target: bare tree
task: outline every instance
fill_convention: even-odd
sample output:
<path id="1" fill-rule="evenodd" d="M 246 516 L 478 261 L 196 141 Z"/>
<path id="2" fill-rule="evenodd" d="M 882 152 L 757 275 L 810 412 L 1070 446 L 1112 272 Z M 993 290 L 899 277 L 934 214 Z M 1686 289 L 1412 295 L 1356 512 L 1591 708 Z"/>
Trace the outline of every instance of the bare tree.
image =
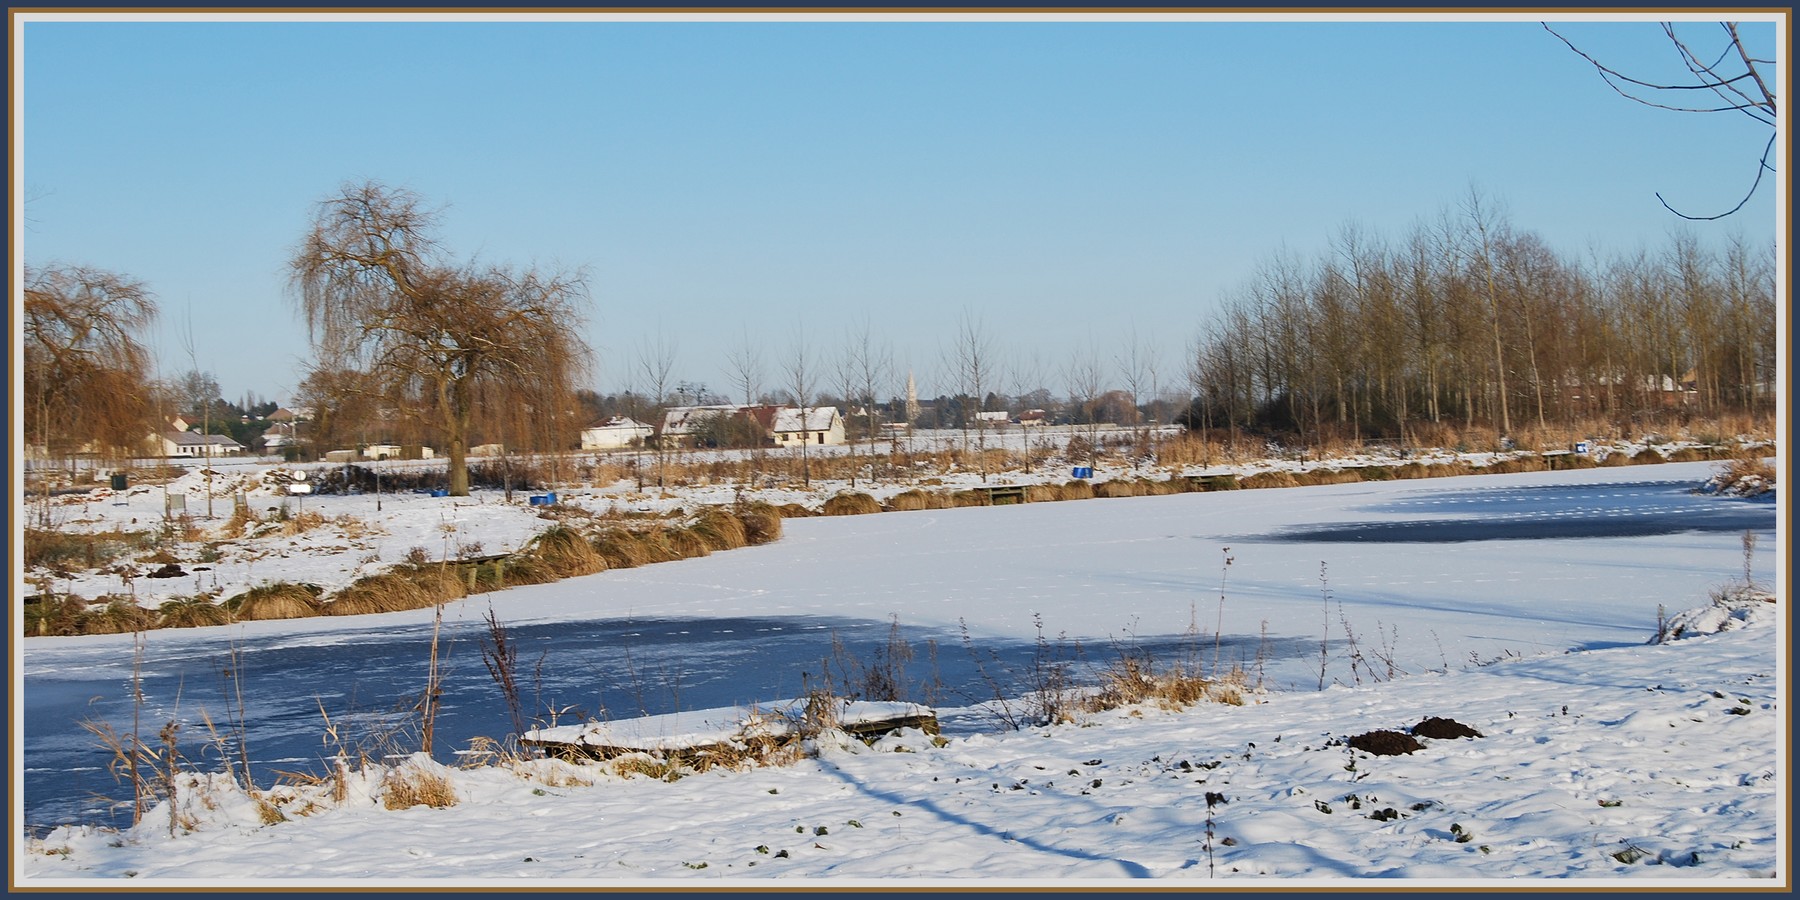
<path id="1" fill-rule="evenodd" d="M 764 369 L 761 345 L 752 340 L 746 327 L 742 334 L 741 343 L 728 353 L 725 360 L 734 385 L 742 390 L 745 407 L 755 403 L 757 394 L 761 392 Z"/>
<path id="2" fill-rule="evenodd" d="M 864 411 L 865 437 L 869 444 L 869 453 L 873 455 L 877 432 L 877 393 L 888 383 L 893 367 L 893 357 L 890 345 L 876 343 L 872 324 L 866 316 L 848 338 L 849 358 L 852 371 L 850 382 L 856 395 L 855 401 L 861 404 Z"/>
<path id="3" fill-rule="evenodd" d="M 1034 352 L 1022 357 L 1014 357 L 1009 368 L 1009 381 L 1013 388 L 1012 393 L 1021 401 L 1021 429 L 1024 446 L 1025 469 L 1028 475 L 1033 471 L 1033 430 L 1039 426 L 1026 425 L 1024 402 L 1028 393 L 1041 389 L 1044 376 L 1044 363 L 1039 355 Z"/>
<path id="4" fill-rule="evenodd" d="M 810 440 L 810 406 L 817 389 L 818 373 L 814 367 L 805 338 L 803 325 L 797 325 L 784 369 L 787 380 L 786 387 L 791 393 L 798 408 L 801 439 L 800 443 L 803 483 L 806 487 L 810 487 L 810 463 L 808 447 Z"/>
<path id="5" fill-rule="evenodd" d="M 1077 348 L 1068 360 L 1063 370 L 1066 392 L 1070 401 L 1076 408 L 1088 431 L 1088 461 L 1090 465 L 1094 462 L 1097 449 L 1099 400 L 1105 389 L 1105 372 L 1097 347 L 1090 341 L 1086 346 Z"/>
<path id="6" fill-rule="evenodd" d="M 959 390 L 974 406 L 973 416 L 966 409 L 963 418 L 963 450 L 967 451 L 969 425 L 972 420 L 976 430 L 978 467 L 983 481 L 987 480 L 987 463 L 985 453 L 985 424 L 980 415 L 987 392 L 999 383 L 998 362 L 993 349 L 993 340 L 979 316 L 966 308 L 960 318 L 944 363 L 947 369 L 954 373 Z"/>
<path id="7" fill-rule="evenodd" d="M 527 391 L 551 386 L 567 391 L 589 362 L 590 351 L 577 334 L 587 292 L 580 276 L 452 264 L 444 258 L 432 235 L 437 220 L 415 193 L 372 182 L 345 185 L 338 194 L 321 202 L 310 230 L 290 264 L 315 352 L 328 363 L 365 369 L 386 383 L 410 387 L 430 400 L 431 414 L 447 445 L 450 495 L 468 495 L 467 449 L 471 418 L 483 389 Z"/>
<path id="8" fill-rule="evenodd" d="M 157 310 L 151 294 L 141 281 L 89 267 L 52 267 L 43 269 L 25 268 L 22 324 L 23 402 L 32 413 L 24 418 L 25 440 L 51 454 L 76 452 L 89 444 L 131 457 L 152 429 L 151 356 L 139 338 L 155 319 Z"/>
<path id="9" fill-rule="evenodd" d="M 1479 260 L 1484 281 L 1492 331 L 1494 356 L 1494 376 L 1497 382 L 1497 396 L 1499 416 L 1499 436 L 1503 441 L 1512 431 L 1507 394 L 1506 366 L 1503 349 L 1501 313 L 1494 272 L 1493 247 L 1497 222 L 1496 216 L 1485 204 L 1480 192 L 1472 186 L 1464 205 L 1464 211 L 1476 233 L 1479 244 Z"/>
<path id="10" fill-rule="evenodd" d="M 636 359 L 638 370 L 650 395 L 652 406 L 651 418 L 662 415 L 666 408 L 677 353 L 674 340 L 666 338 L 659 325 L 654 338 L 640 342 Z M 671 437 L 666 433 L 666 417 L 664 422 L 655 426 L 656 432 L 655 448 L 658 467 L 657 482 L 659 487 L 665 487 L 667 454 Z"/>
<path id="11" fill-rule="evenodd" d="M 1115 359 L 1126 390 L 1130 396 L 1130 403 L 1134 411 L 1143 408 L 1145 393 L 1151 394 L 1151 403 L 1154 403 L 1155 383 L 1158 366 L 1155 349 L 1145 335 L 1141 335 L 1134 323 L 1129 330 L 1123 346 Z M 1139 429 L 1139 442 L 1147 455 L 1154 453 L 1153 433 L 1147 426 Z M 1147 419 L 1140 419 L 1139 425 L 1144 425 Z"/>
<path id="12" fill-rule="evenodd" d="M 1589 63 L 1610 88 L 1627 99 L 1646 106 L 1680 112 L 1707 113 L 1738 113 L 1772 129 L 1757 165 L 1755 179 L 1743 198 L 1727 212 L 1709 216 L 1689 215 L 1673 208 L 1658 191 L 1656 198 L 1669 211 L 1685 219 L 1710 222 L 1738 212 L 1758 190 L 1765 173 L 1775 170 L 1768 164 L 1778 132 L 1778 98 L 1763 68 L 1776 66 L 1776 60 L 1758 57 L 1745 46 L 1738 22 L 1718 22 L 1713 44 L 1702 53 L 1690 40 L 1679 35 L 1673 22 L 1659 24 L 1690 79 L 1677 82 L 1652 81 L 1627 75 L 1603 63 L 1582 50 L 1546 22 L 1540 25 Z"/>

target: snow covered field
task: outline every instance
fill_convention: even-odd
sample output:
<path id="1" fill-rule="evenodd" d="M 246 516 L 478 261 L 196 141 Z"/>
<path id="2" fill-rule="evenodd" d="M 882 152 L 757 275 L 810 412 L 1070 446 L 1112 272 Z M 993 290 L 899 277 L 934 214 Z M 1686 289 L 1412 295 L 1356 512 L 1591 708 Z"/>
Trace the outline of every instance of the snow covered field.
<path id="1" fill-rule="evenodd" d="M 410 886 L 426 881 L 485 887 L 755 884 L 769 877 L 831 878 L 830 886 L 1117 886 L 1147 877 L 1289 887 L 1379 877 L 1474 885 L 1657 883 L 1769 888 L 1787 882 L 1786 633 L 1781 604 L 1752 603 L 1676 642 L 1647 646 L 1659 615 L 1707 605 L 1710 592 L 1743 575 L 1743 530 L 1763 535 L 1749 560 L 1755 580 L 1784 594 L 1785 543 L 1770 505 L 1690 495 L 1713 465 L 1681 464 L 789 520 L 779 543 L 476 597 L 446 607 L 446 620 L 477 621 L 491 602 L 508 625 L 629 618 L 846 617 L 966 630 L 979 637 L 1071 636 L 1095 647 L 1197 629 L 1251 649 L 1266 640 L 1316 649 L 1257 664 L 1248 652 L 1227 661 L 1256 668 L 1269 688 L 1246 705 L 1108 711 L 1073 725 L 1016 731 L 947 726 L 943 746 L 915 732 L 867 746 L 827 742 L 797 765 L 662 781 L 617 778 L 543 762 L 511 769 L 443 770 L 459 801 L 447 809 L 383 810 L 369 781 L 344 801 L 267 825 L 247 799 L 223 789 L 189 795 L 196 831 L 169 836 L 167 808 L 127 835 L 67 828 L 18 847 L 22 887 L 85 886 L 130 875 L 132 886 Z M 298 546 L 213 569 L 221 580 L 302 577 L 328 585 L 349 572 L 301 568 L 308 559 L 369 566 L 430 540 L 480 540 L 491 552 L 518 546 L 538 520 L 517 505 L 410 495 L 386 498 L 376 544 L 323 554 Z M 129 652 L 128 636 L 28 639 L 16 664 L 26 679 L 78 672 Z M 1429 716 L 1455 718 L 1482 737 L 1423 740 L 1423 750 L 1395 757 L 1354 752 L 1343 740 L 1372 730 L 1406 730 Z M 371 624 L 365 618 L 252 622 L 227 627 L 247 645 L 268 637 L 322 641 Z M 151 632 L 152 646 L 216 641 L 218 628 Z M 429 626 L 429 610 L 379 617 L 398 632 Z M 939 710 L 947 722 L 979 720 L 978 710 Z"/>

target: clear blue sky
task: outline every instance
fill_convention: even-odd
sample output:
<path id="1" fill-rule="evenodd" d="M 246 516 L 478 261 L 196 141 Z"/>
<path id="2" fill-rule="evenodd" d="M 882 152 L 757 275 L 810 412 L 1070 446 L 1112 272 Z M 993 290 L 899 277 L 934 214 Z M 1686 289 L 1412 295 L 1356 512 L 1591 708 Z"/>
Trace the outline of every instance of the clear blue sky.
<path id="1" fill-rule="evenodd" d="M 345 181 L 371 179 L 412 189 L 443 208 L 442 240 L 458 257 L 587 272 L 593 307 L 584 335 L 599 355 L 593 388 L 619 390 L 657 329 L 677 347 L 675 377 L 729 390 L 721 358 L 749 336 L 765 344 L 769 387 L 799 322 L 819 366 L 829 365 L 845 332 L 865 320 L 933 395 L 946 334 L 965 309 L 977 313 L 1006 356 L 1041 356 L 1045 387 L 1062 394 L 1059 365 L 1090 340 L 1109 359 L 1133 329 L 1157 341 L 1166 382 L 1178 379 L 1184 347 L 1220 300 L 1278 251 L 1317 257 L 1347 222 L 1391 240 L 1478 188 L 1565 255 L 1659 247 L 1683 227 L 1712 244 L 1733 233 L 1766 243 L 1777 239 L 1776 182 L 1725 223 L 1682 225 L 1652 195 L 1701 213 L 1725 210 L 1746 191 L 1768 131 L 1740 116 L 1676 114 L 1628 103 L 1535 21 L 1023 22 L 432 22 L 421 16 L 394 22 L 25 22 L 17 125 L 25 205 L 13 210 L 26 262 L 90 264 L 143 279 L 161 301 L 162 328 L 149 338 L 165 375 L 195 367 L 215 373 L 226 395 L 290 401 L 310 352 L 284 271 L 317 203 Z M 1674 58 L 1656 23 L 1615 18 L 1558 27 L 1617 68 L 1673 79 Z M 1777 26 L 1764 22 L 1748 31 L 1772 57 Z"/>

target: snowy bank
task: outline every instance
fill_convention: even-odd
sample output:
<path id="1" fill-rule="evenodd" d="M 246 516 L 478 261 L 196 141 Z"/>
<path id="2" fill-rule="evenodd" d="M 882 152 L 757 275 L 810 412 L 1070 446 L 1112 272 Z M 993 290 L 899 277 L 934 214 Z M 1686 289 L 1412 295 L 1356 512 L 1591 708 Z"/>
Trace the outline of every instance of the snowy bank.
<path id="1" fill-rule="evenodd" d="M 335 800 L 321 787 L 272 795 L 279 817 L 215 781 L 172 833 L 166 804 L 127 833 L 69 827 L 30 841 L 18 861 L 21 888 L 91 888 L 129 878 L 132 888 L 582 887 L 766 885 L 767 879 L 827 879 L 832 887 L 1043 886 L 1093 890 L 1160 878 L 1190 886 L 1339 886 L 1368 877 L 1476 887 L 1661 887 L 1773 888 L 1786 882 L 1786 723 L 1779 605 L 1763 601 L 1725 627 L 1711 607 L 1675 618 L 1694 623 L 1680 640 L 1526 657 L 1359 686 L 1264 696 L 1251 705 L 1116 709 L 1070 725 L 936 741 L 916 730 L 874 742 L 817 742 L 813 755 L 787 767 L 711 771 L 669 782 L 547 761 L 458 769 L 416 762 L 453 790 L 453 805 L 390 810 L 377 798 L 380 773 L 363 773 Z M 1407 730 L 1428 717 L 1452 717 L 1481 736 L 1420 740 L 1422 750 L 1384 757 L 1352 749 L 1348 738 L 1378 729 Z"/>

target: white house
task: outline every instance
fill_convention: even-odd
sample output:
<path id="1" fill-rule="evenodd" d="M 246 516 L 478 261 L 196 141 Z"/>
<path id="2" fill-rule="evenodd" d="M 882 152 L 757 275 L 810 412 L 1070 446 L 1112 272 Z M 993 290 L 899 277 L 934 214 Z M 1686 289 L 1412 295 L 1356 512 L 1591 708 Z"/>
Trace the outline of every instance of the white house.
<path id="1" fill-rule="evenodd" d="M 666 410 L 661 433 L 664 437 L 690 444 L 693 436 L 699 432 L 706 421 L 716 416 L 725 415 L 733 415 L 746 408 L 733 405 L 675 406 Z"/>
<path id="2" fill-rule="evenodd" d="M 580 444 L 582 450 L 594 450 L 624 448 L 648 439 L 653 433 L 653 427 L 625 416 L 616 416 L 581 431 Z"/>
<path id="3" fill-rule="evenodd" d="M 771 431 L 778 446 L 795 446 L 803 441 L 817 445 L 840 445 L 845 443 L 845 427 L 843 418 L 836 407 L 806 407 L 804 420 L 800 409 L 784 408 L 776 412 Z"/>
<path id="4" fill-rule="evenodd" d="M 152 436 L 152 445 L 160 456 L 167 458 L 214 458 L 242 453 L 246 448 L 232 438 L 222 435 L 210 435 L 191 432 L 168 431 Z"/>

